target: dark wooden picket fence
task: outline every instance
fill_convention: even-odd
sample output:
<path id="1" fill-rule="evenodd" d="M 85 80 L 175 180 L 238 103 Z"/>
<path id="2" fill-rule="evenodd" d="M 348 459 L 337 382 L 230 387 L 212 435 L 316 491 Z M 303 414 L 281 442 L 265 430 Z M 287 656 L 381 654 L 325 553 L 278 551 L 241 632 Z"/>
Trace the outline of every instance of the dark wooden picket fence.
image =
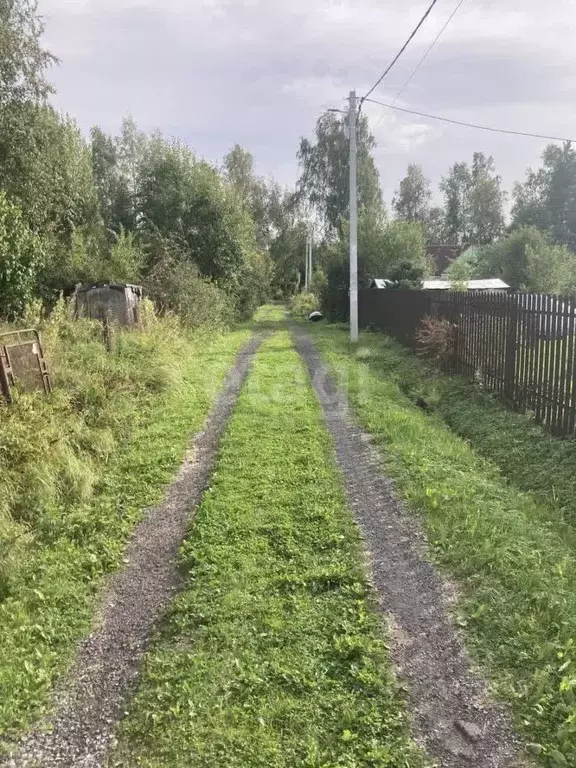
<path id="1" fill-rule="evenodd" d="M 455 324 L 454 347 L 441 365 L 445 371 L 474 379 L 487 389 L 501 394 L 514 408 L 534 413 L 536 419 L 557 435 L 573 435 L 576 428 L 576 301 L 555 296 L 536 294 L 471 293 L 385 290 L 366 289 L 359 292 L 359 327 L 384 331 L 404 344 L 416 348 L 418 331 L 424 318 L 428 316 L 445 319 Z"/>

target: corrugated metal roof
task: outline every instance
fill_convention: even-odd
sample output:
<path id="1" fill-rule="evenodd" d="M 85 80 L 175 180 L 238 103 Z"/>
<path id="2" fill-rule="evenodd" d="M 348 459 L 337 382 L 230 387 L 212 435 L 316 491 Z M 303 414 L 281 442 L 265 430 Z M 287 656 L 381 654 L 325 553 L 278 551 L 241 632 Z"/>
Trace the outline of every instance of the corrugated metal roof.
<path id="1" fill-rule="evenodd" d="M 388 279 L 373 279 L 370 284 L 370 288 L 383 289 L 389 288 L 394 286 L 394 282 Z"/>
<path id="2" fill-rule="evenodd" d="M 467 290 L 504 290 L 510 287 L 505 282 L 498 278 L 490 279 L 474 279 L 467 281 Z M 424 290 L 451 290 L 452 284 L 450 280 L 436 278 L 424 280 L 422 286 Z"/>

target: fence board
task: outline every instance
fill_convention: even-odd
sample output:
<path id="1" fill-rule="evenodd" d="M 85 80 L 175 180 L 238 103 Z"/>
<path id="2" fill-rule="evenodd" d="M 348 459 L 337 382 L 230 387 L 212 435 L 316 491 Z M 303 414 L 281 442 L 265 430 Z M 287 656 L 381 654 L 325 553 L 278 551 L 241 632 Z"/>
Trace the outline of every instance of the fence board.
<path id="1" fill-rule="evenodd" d="M 477 380 L 488 389 L 502 395 L 517 409 L 534 413 L 537 420 L 558 435 L 574 435 L 576 428 L 576 300 L 540 294 L 492 294 L 431 291 L 404 291 L 367 289 L 360 291 L 359 312 L 360 327 L 384 331 L 406 345 L 416 349 L 418 331 L 424 318 L 428 316 L 447 320 L 457 326 L 453 352 L 442 364 L 445 371 Z"/>

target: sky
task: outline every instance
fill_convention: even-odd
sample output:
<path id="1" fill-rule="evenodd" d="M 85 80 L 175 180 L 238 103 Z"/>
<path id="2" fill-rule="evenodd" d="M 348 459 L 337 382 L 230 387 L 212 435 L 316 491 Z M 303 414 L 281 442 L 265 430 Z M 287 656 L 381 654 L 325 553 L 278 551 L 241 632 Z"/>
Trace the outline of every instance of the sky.
<path id="1" fill-rule="evenodd" d="M 298 175 L 296 153 L 301 136 L 312 136 L 316 119 L 325 108 L 344 108 L 351 88 L 362 96 L 375 82 L 419 20 L 430 1 L 384 0 L 40 0 L 39 10 L 46 20 L 45 44 L 62 62 L 50 75 L 56 87 L 55 105 L 75 117 L 83 131 L 96 123 L 109 132 L 116 132 L 124 115 L 131 113 L 141 128 L 180 138 L 201 156 L 217 163 L 236 142 L 253 153 L 259 173 L 293 185 Z M 576 1 L 566 0 L 466 0 L 397 103 L 401 106 L 464 121 L 576 139 Z M 506 190 L 524 178 L 527 166 L 537 166 L 547 141 L 492 134 L 391 111 L 372 104 L 364 104 L 377 144 L 375 155 L 385 198 L 389 202 L 409 163 L 419 163 L 435 187 L 454 161 L 470 161 L 474 150 L 492 154 Z M 457 0 L 439 0 L 410 48 L 371 97 L 384 102 L 392 101 L 457 4 Z"/>

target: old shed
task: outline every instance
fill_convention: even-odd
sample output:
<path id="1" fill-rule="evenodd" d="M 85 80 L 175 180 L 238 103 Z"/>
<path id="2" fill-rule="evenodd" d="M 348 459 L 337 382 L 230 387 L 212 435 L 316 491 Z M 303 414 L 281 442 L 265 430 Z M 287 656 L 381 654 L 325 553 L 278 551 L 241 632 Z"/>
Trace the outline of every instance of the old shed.
<path id="1" fill-rule="evenodd" d="M 81 285 L 75 290 L 75 313 L 77 317 L 85 317 L 108 323 L 126 326 L 136 325 L 139 321 L 139 308 L 143 293 L 140 286 L 128 284 L 98 283 Z"/>

